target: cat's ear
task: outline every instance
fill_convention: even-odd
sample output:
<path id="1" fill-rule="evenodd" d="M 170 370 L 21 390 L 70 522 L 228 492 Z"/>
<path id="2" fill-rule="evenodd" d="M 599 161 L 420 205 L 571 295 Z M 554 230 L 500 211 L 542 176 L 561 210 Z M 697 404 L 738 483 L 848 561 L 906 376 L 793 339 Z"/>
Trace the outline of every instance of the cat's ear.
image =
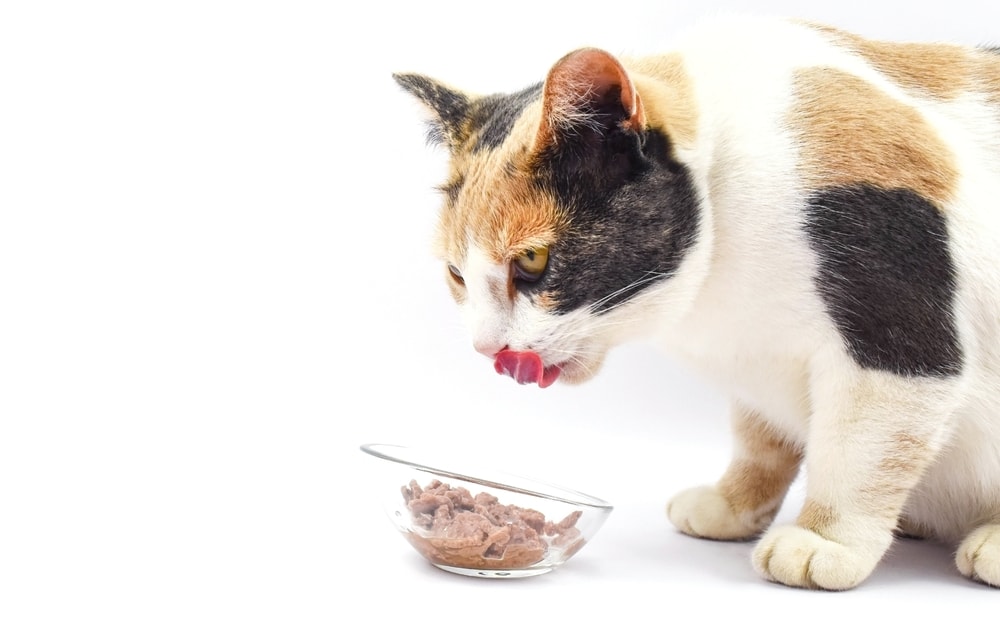
<path id="1" fill-rule="evenodd" d="M 433 117 L 429 120 L 428 139 L 431 143 L 444 145 L 453 150 L 459 145 L 467 132 L 467 123 L 472 101 L 468 96 L 433 79 L 419 74 L 403 74 L 397 73 L 392 76 L 398 84 L 429 108 Z"/>
<path id="2" fill-rule="evenodd" d="M 594 48 L 583 48 L 570 53 L 558 61 L 550 70 L 545 82 L 543 100 L 543 113 L 535 143 L 536 149 L 540 150 L 580 137 L 581 130 L 589 130 L 603 135 L 615 128 L 623 127 L 641 132 L 646 123 L 642 102 L 626 70 L 616 58 L 606 51 Z"/>

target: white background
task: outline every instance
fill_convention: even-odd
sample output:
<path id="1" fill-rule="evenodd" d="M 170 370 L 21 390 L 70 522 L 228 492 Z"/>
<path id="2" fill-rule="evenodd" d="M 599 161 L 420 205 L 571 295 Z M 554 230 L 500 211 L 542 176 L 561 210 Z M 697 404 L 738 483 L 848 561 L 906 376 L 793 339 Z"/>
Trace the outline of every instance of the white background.
<path id="1" fill-rule="evenodd" d="M 951 564 L 950 548 L 915 542 L 898 543 L 873 577 L 854 592 L 835 594 L 797 591 L 762 582 L 749 567 L 751 545 L 703 542 L 681 536 L 667 523 L 663 509 L 668 496 L 689 485 L 714 481 L 726 464 L 729 446 L 723 397 L 667 358 L 637 345 L 614 351 L 600 377 L 585 386 L 519 387 L 471 350 L 430 249 L 445 155 L 425 146 L 421 110 L 390 79 L 391 71 L 421 71 L 478 92 L 513 90 L 540 80 L 551 63 L 574 46 L 596 45 L 621 54 L 666 49 L 678 30 L 732 2 L 302 2 L 202 2 L 8 2 L 0 6 L 0 626 L 310 626 L 483 624 L 552 625 L 654 625 L 721 620 L 800 625 L 844 618 L 991 623 L 997 616 L 1000 593 L 963 580 Z M 612 501 L 617 509 L 592 543 L 560 571 L 524 581 L 486 582 L 443 573 L 427 565 L 393 530 L 375 504 L 366 460 L 357 447 L 368 440 L 410 444 L 438 441 L 500 459 L 508 469 L 573 485 Z M 877 37 L 995 43 L 1000 36 L 1000 4 L 957 0 L 935 6 L 902 2 L 756 2 L 754 12 L 805 16 Z M 780 519 L 789 520 L 803 497 L 797 484 Z"/>

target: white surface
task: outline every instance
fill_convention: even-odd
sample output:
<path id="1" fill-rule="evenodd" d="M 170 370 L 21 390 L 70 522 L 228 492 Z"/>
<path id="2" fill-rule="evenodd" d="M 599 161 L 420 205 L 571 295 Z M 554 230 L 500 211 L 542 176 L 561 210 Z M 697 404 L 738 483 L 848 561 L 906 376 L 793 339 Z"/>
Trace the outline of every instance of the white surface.
<path id="1" fill-rule="evenodd" d="M 667 522 L 662 507 L 675 490 L 716 479 L 728 459 L 724 400 L 668 359 L 636 345 L 613 352 L 601 377 L 582 387 L 523 388 L 499 376 L 467 343 L 429 247 L 444 156 L 424 145 L 419 109 L 389 79 L 391 71 L 416 70 L 483 92 L 520 88 L 541 78 L 551 62 L 576 45 L 598 45 L 619 53 L 668 47 L 673 33 L 727 2 L 569 3 L 558 9 L 540 2 L 450 3 L 206 2 L 6 3 L 0 10 L 0 525 L 0 626 L 153 626 L 486 625 L 657 625 L 720 620 L 797 625 L 876 617 L 971 624 L 997 615 L 1000 593 L 959 578 L 946 547 L 902 542 L 859 590 L 841 594 L 803 592 L 761 582 L 749 566 L 750 545 L 701 542 L 678 535 Z M 505 458 L 511 470 L 547 477 L 606 498 L 618 508 L 585 550 L 558 572 L 523 581 L 479 581 L 441 572 L 425 564 L 393 530 L 367 494 L 362 441 L 416 444 L 438 438 Z M 1000 5 L 953 0 L 944 9 L 905 2 L 754 3 L 761 12 L 803 15 L 875 36 L 989 43 L 1000 40 Z M 782 518 L 791 518 L 802 496 L 796 487 Z"/>

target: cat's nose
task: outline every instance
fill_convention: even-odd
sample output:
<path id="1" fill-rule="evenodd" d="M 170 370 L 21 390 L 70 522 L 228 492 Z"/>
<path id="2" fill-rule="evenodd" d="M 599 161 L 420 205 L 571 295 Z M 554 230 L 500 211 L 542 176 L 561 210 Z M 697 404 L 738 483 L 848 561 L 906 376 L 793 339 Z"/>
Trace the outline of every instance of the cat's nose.
<path id="1" fill-rule="evenodd" d="M 507 345 L 488 340 L 487 338 L 482 340 L 474 340 L 473 345 L 475 350 L 480 353 L 493 360 L 499 352 L 507 348 Z"/>

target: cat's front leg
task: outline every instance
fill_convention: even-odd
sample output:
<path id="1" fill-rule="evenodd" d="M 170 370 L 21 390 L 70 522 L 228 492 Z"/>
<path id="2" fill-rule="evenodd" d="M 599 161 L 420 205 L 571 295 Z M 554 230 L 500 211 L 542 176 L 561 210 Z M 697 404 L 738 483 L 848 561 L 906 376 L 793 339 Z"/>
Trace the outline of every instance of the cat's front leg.
<path id="1" fill-rule="evenodd" d="M 956 563 L 961 573 L 967 577 L 1000 588 L 1000 515 L 995 522 L 983 525 L 972 532 L 961 544 L 956 554 Z"/>
<path id="2" fill-rule="evenodd" d="M 734 439 L 734 456 L 726 472 L 716 485 L 692 488 L 680 493 L 671 500 L 667 508 L 668 517 L 679 530 L 692 536 L 720 540 L 743 540 L 755 537 L 770 525 L 778 510 L 790 485 L 798 473 L 801 457 L 800 449 L 779 436 L 757 413 L 746 408 L 741 403 L 733 403 L 732 408 L 732 428 Z"/>
<path id="3" fill-rule="evenodd" d="M 952 382 L 946 379 L 908 378 L 872 371 L 862 371 L 815 388 L 806 459 L 807 497 L 795 525 L 773 527 L 759 542 L 752 557 L 755 568 L 767 579 L 792 586 L 836 590 L 851 589 L 869 576 L 889 547 L 906 498 L 945 441 L 956 395 Z"/>

